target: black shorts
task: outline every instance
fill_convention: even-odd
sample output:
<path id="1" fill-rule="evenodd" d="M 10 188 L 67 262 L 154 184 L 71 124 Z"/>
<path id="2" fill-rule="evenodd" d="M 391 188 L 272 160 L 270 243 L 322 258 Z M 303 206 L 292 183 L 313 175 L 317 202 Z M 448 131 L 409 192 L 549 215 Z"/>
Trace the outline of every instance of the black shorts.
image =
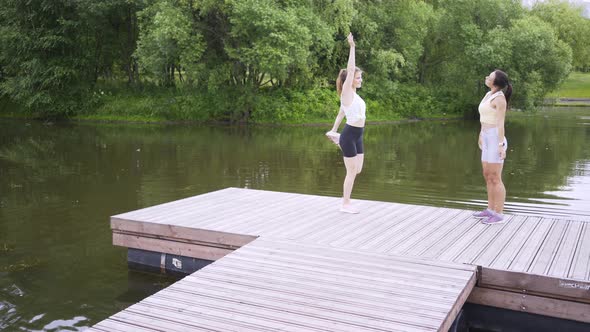
<path id="1" fill-rule="evenodd" d="M 341 149 L 342 149 L 344 157 L 354 157 L 358 154 L 363 154 L 363 136 L 364 128 L 351 126 L 347 124 L 344 128 L 340 136 L 339 143 Z"/>

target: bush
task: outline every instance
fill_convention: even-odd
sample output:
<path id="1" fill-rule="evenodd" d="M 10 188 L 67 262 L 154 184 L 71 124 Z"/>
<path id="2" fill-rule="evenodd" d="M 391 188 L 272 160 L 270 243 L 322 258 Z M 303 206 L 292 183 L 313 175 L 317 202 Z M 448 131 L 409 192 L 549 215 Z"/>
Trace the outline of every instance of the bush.
<path id="1" fill-rule="evenodd" d="M 337 94 L 333 89 L 323 88 L 318 88 L 303 91 L 282 89 L 262 91 L 257 95 L 251 119 L 255 122 L 282 123 L 326 122 L 332 121 L 337 114 L 339 107 L 339 102 Z"/>

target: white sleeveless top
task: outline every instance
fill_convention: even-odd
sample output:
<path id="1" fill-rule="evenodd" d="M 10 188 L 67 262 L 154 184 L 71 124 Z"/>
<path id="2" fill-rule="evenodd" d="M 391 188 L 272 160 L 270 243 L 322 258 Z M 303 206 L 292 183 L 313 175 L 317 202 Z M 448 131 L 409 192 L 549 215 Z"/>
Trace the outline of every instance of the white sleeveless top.
<path id="1" fill-rule="evenodd" d="M 355 93 L 353 97 L 353 101 L 349 106 L 345 106 L 341 104 L 341 108 L 344 110 L 346 118 L 346 123 L 349 124 L 354 123 L 362 119 L 366 119 L 366 105 L 363 99 L 359 95 Z"/>

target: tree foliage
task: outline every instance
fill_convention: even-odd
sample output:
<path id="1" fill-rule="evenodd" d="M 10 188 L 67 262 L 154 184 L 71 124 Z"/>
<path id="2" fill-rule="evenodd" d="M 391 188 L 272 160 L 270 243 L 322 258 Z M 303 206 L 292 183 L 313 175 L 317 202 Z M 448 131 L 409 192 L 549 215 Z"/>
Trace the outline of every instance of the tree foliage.
<path id="1" fill-rule="evenodd" d="M 66 113 L 73 112 L 85 85 L 87 85 L 89 80 L 87 68 L 90 60 L 81 47 L 81 36 L 76 32 L 83 29 L 79 7 L 75 1 L 35 1 L 27 2 L 15 0 L 4 0 L 0 12 L 0 60 L 3 76 L 0 86 L 1 92 L 29 110 L 38 110 L 46 114 Z"/>
<path id="2" fill-rule="evenodd" d="M 181 80 L 184 80 L 182 73 L 184 71 L 187 81 L 191 83 L 195 81 L 199 72 L 204 69 L 199 60 L 204 51 L 204 44 L 202 36 L 195 28 L 187 7 L 175 1 L 169 0 L 157 0 L 138 13 L 140 34 L 135 55 L 146 74 L 159 83 L 166 86 L 173 86 L 175 82 L 175 71 L 178 71 Z"/>
<path id="3" fill-rule="evenodd" d="M 572 51 L 573 66 L 579 70 L 590 70 L 590 19 L 582 17 L 582 8 L 573 6 L 567 2 L 554 0 L 536 3 L 532 10 L 532 14 L 538 17 L 549 24 L 557 35 L 560 40 L 568 44 Z"/>
<path id="4" fill-rule="evenodd" d="M 286 90 L 273 95 L 286 103 L 303 100 L 284 96 L 310 96 L 310 92 L 331 89 L 339 69 L 345 66 L 347 54 L 346 34 L 351 30 L 357 38 L 357 63 L 366 73 L 365 93 L 374 108 L 393 109 L 402 116 L 419 116 L 425 112 L 471 112 L 484 91 L 483 77 L 496 68 L 504 69 L 513 78 L 515 91 L 514 107 L 531 108 L 548 92 L 556 88 L 573 68 L 586 71 L 590 66 L 590 21 L 582 16 L 580 10 L 556 0 L 534 6 L 532 10 L 524 9 L 518 0 L 161 0 L 54 0 L 21 1 L 0 0 L 0 95 L 22 106 L 25 110 L 45 116 L 73 114 L 100 102 L 96 97 L 96 82 L 125 82 L 130 90 L 153 85 L 165 89 L 188 89 L 225 105 L 228 96 L 237 96 L 233 119 L 258 118 L 251 113 L 278 102 L 268 102 L 275 90 Z M 275 110 L 282 113 L 289 108 L 282 105 Z M 264 119 L 274 111 L 264 109 Z"/>

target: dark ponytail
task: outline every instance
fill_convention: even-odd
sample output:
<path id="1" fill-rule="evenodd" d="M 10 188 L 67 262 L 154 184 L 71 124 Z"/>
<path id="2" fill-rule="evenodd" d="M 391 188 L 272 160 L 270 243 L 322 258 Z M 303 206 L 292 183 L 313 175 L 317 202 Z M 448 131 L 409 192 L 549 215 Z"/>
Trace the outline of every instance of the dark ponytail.
<path id="1" fill-rule="evenodd" d="M 509 104 L 512 93 L 512 84 L 510 83 L 509 82 L 506 88 L 506 92 L 505 90 L 504 95 L 506 99 L 507 103 Z"/>
<path id="2" fill-rule="evenodd" d="M 509 82 L 507 74 L 501 70 L 497 69 L 493 72 L 495 73 L 495 78 L 493 84 L 495 86 L 503 90 L 505 89 L 504 94 L 507 104 L 511 101 L 510 100 L 512 93 L 512 84 Z"/>

